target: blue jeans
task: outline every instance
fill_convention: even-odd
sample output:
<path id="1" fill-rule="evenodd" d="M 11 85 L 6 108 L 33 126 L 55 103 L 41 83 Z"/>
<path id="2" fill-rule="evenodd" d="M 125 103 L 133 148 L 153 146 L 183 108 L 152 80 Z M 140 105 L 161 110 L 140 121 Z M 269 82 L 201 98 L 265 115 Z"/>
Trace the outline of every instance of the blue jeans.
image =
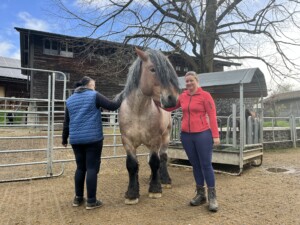
<path id="1" fill-rule="evenodd" d="M 97 142 L 88 144 L 76 144 L 72 145 L 73 151 L 75 155 L 76 162 L 77 168 L 76 168 L 74 180 L 75 180 L 75 192 L 76 196 L 80 197 L 84 197 L 84 183 L 86 177 L 87 199 L 87 203 L 92 203 L 96 202 L 97 181 L 97 177 L 100 169 L 101 157 L 102 150 L 103 144 L 103 140 Z"/>
<path id="2" fill-rule="evenodd" d="M 189 133 L 181 132 L 181 139 L 182 143 L 193 169 L 193 173 L 196 184 L 200 186 L 204 186 L 205 181 L 208 187 L 215 187 L 215 178 L 213 169 L 212 164 L 212 160 L 213 140 L 211 131 L 210 129 L 205 131 L 197 133 Z"/>

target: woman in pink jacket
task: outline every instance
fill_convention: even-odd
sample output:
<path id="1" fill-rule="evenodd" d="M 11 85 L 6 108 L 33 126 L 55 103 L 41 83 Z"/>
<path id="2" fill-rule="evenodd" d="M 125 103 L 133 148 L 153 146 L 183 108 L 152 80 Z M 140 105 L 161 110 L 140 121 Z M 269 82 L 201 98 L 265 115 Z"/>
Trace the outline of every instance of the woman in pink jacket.
<path id="1" fill-rule="evenodd" d="M 215 178 L 212 163 L 212 157 L 213 145 L 219 145 L 220 143 L 216 114 L 216 110 L 214 101 L 210 94 L 202 89 L 199 85 L 197 74 L 192 71 L 186 73 L 185 78 L 186 86 L 186 90 L 180 95 L 176 106 L 172 108 L 167 108 L 166 111 L 171 111 L 181 107 L 182 109 L 183 115 L 181 127 L 181 140 L 189 160 L 193 168 L 193 173 L 196 184 L 196 195 L 190 202 L 190 206 L 197 206 L 206 202 L 205 183 L 206 183 L 208 191 L 209 210 L 215 212 L 218 210 L 218 205 L 216 197 L 215 184 Z"/>

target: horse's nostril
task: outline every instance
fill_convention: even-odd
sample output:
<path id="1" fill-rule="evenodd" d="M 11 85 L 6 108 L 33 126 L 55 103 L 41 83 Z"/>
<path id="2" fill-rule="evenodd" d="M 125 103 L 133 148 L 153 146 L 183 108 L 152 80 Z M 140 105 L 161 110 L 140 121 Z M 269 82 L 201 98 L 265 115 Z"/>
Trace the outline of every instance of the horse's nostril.
<path id="1" fill-rule="evenodd" d="M 167 105 L 168 107 L 172 107 L 176 105 L 176 98 L 172 95 L 168 95 L 167 100 L 168 101 L 164 102 L 166 106 Z"/>
<path id="2" fill-rule="evenodd" d="M 170 95 L 168 98 L 169 101 L 176 102 L 176 97 L 174 95 Z"/>

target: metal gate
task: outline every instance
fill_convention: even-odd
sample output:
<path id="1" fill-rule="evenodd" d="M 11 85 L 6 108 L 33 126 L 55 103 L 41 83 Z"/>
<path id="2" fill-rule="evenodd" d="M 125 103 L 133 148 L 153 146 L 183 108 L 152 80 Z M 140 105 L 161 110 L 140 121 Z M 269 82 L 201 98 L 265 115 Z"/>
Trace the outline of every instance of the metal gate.
<path id="1" fill-rule="evenodd" d="M 65 99 L 66 97 L 66 75 L 59 71 L 55 71 L 27 68 L 4 67 L 1 68 L 35 71 L 41 72 L 42 76 L 48 76 L 48 90 L 44 91 L 48 92 L 48 99 L 38 99 L 6 97 L 0 97 L 0 104 L 0 166 L 1 170 L 0 175 L 0 182 L 15 181 L 32 179 L 57 176 L 63 173 L 63 167 L 62 163 L 59 169 L 53 168 L 53 157 L 52 152 L 55 143 L 55 131 L 59 127 L 54 123 L 63 121 Z M 63 88 L 62 99 L 55 99 L 55 88 L 57 75 L 63 75 Z"/>
<path id="2" fill-rule="evenodd" d="M 0 182 L 18 181 L 54 177 L 62 175 L 64 171 L 66 163 L 75 161 L 72 149 L 70 145 L 66 148 L 62 146 L 61 139 L 64 116 L 66 93 L 66 76 L 63 72 L 44 70 L 23 68 L 3 67 L 13 69 L 23 69 L 42 72 L 48 75 L 48 99 L 42 99 L 14 98 L 0 97 Z M 102 154 L 102 159 L 125 158 L 126 156 L 122 146 L 118 125 L 117 112 L 102 112 L 102 119 L 104 134 L 104 142 Z M 63 87 L 62 99 L 56 99 L 55 87 L 57 82 L 55 78 L 58 73 L 64 76 Z M 140 147 L 138 156 L 148 156 L 148 151 L 144 146 Z"/>

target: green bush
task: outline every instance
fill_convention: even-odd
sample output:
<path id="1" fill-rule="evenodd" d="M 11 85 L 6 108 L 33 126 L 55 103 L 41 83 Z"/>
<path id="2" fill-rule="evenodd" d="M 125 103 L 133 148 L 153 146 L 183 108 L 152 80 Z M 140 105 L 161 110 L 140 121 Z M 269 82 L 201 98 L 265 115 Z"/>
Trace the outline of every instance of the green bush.
<path id="1" fill-rule="evenodd" d="M 23 113 L 14 113 L 14 123 L 21 123 L 24 115 Z M 0 123 L 4 123 L 5 115 L 4 115 L 5 113 L 4 112 L 0 112 Z M 9 122 L 8 121 L 7 117 L 6 115 L 6 119 L 7 121 L 5 122 Z"/>
<path id="2" fill-rule="evenodd" d="M 0 123 L 3 123 L 4 121 L 4 113 L 2 112 L 0 112 Z"/>

